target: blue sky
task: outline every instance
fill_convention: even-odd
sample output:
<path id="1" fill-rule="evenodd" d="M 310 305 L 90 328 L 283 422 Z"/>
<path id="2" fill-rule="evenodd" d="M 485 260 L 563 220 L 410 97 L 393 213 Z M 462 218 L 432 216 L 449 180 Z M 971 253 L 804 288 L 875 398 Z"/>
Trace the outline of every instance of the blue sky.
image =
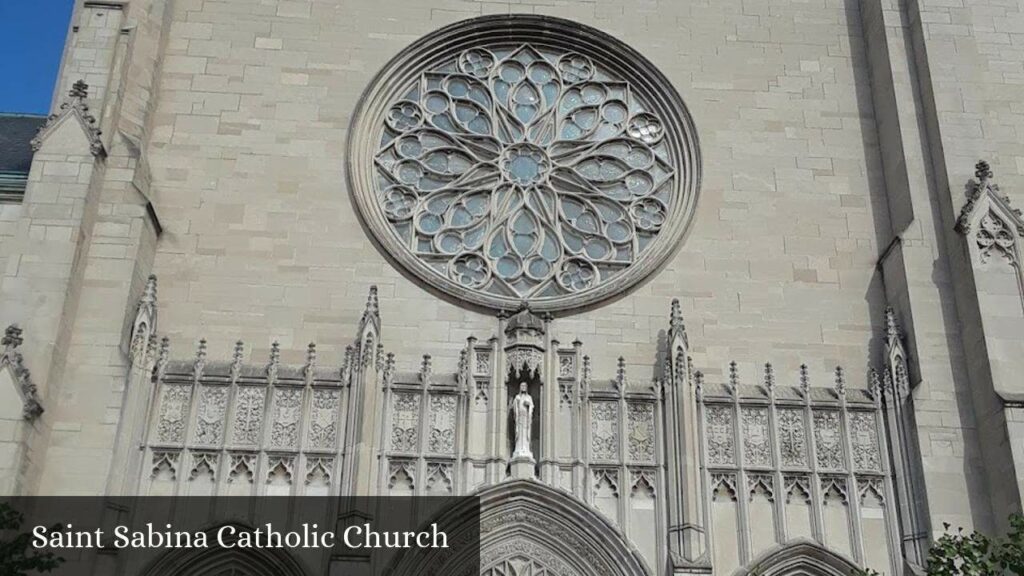
<path id="1" fill-rule="evenodd" d="M 47 113 L 51 99 L 65 41 L 74 0 L 0 0 L 0 80 L 0 112 Z"/>

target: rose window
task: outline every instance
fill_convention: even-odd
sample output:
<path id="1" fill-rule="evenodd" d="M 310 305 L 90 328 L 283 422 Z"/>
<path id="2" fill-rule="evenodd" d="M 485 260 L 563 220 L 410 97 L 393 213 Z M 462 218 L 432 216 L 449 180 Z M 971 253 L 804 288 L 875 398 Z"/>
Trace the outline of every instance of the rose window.
<path id="1" fill-rule="evenodd" d="M 696 198 L 699 163 L 688 115 L 669 83 L 644 59 L 608 36 L 551 18 L 505 16 L 482 18 L 457 24 L 417 42 L 393 62 L 370 88 L 352 132 L 350 181 L 362 218 L 392 256 L 423 280 L 470 303 L 506 310 L 527 299 L 538 310 L 562 310 L 586 305 L 637 283 L 670 254 L 690 221 Z"/>

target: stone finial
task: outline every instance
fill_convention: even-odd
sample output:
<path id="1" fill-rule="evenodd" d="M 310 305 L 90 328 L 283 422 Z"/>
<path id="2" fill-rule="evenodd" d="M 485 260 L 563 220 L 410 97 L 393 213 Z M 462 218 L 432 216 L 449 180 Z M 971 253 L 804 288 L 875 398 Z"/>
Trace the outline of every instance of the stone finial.
<path id="1" fill-rule="evenodd" d="M 736 361 L 731 361 L 729 365 L 729 379 L 728 386 L 731 392 L 737 395 L 739 394 L 739 387 L 740 383 L 738 371 L 738 365 Z"/>
<path id="2" fill-rule="evenodd" d="M 362 334 L 366 330 L 368 326 L 372 326 L 379 336 L 380 329 L 380 312 L 378 296 L 378 287 L 375 285 L 370 285 L 367 299 L 360 322 L 360 332 Z"/>
<path id="3" fill-rule="evenodd" d="M 591 359 L 589 355 L 584 355 L 582 359 L 581 382 L 580 390 L 581 396 L 585 396 L 591 385 L 592 373 Z"/>
<path id="4" fill-rule="evenodd" d="M 383 371 L 383 378 L 385 385 L 389 385 L 393 382 L 395 371 L 395 354 L 389 352 L 387 354 Z"/>
<path id="5" fill-rule="evenodd" d="M 887 306 L 885 310 L 886 332 L 887 339 L 890 340 L 900 338 L 901 332 L 896 316 L 894 308 L 891 306 Z"/>
<path id="6" fill-rule="evenodd" d="M 975 166 L 975 176 L 982 186 L 993 177 L 993 173 L 988 162 L 984 160 L 979 160 Z"/>
<path id="7" fill-rule="evenodd" d="M 673 299 L 671 303 L 669 339 L 673 342 L 678 336 L 683 342 L 684 346 L 688 347 L 687 333 L 681 311 L 680 303 L 678 299 Z"/>
<path id="8" fill-rule="evenodd" d="M 341 379 L 344 384 L 351 384 L 351 376 L 354 365 L 355 352 L 354 347 L 352 344 L 346 346 L 344 354 L 343 363 L 341 369 Z"/>
<path id="9" fill-rule="evenodd" d="M 765 373 L 764 378 L 764 384 L 766 389 L 770 395 L 774 393 L 775 383 L 775 378 L 773 366 L 770 362 L 766 362 L 764 366 Z"/>
<path id="10" fill-rule="evenodd" d="M 807 364 L 801 364 L 799 368 L 799 386 L 803 393 L 806 398 L 809 393 L 810 385 L 809 374 L 809 370 Z"/>
<path id="11" fill-rule="evenodd" d="M 693 378 L 696 397 L 699 399 L 701 398 L 703 390 L 705 378 L 703 372 L 698 370 L 694 372 L 694 378 Z"/>
<path id="12" fill-rule="evenodd" d="M 244 344 L 242 340 L 238 340 L 235 344 L 232 358 L 231 371 L 231 378 L 232 382 L 237 381 L 240 375 L 244 353 Z"/>
<path id="13" fill-rule="evenodd" d="M 306 363 L 303 372 L 308 382 L 311 382 L 316 366 L 317 355 L 316 348 L 316 343 L 310 342 L 307 348 Z"/>
<path id="14" fill-rule="evenodd" d="M 626 362 L 623 356 L 619 356 L 617 360 L 616 375 L 615 379 L 613 381 L 615 388 L 620 391 L 624 390 L 627 384 L 626 366 Z"/>
<path id="15" fill-rule="evenodd" d="M 271 346 L 269 362 L 266 368 L 266 373 L 270 382 L 272 383 L 276 381 L 280 362 L 280 346 L 277 340 L 273 341 Z"/>
<path id="16" fill-rule="evenodd" d="M 22 329 L 16 324 L 11 324 L 5 329 L 5 333 L 0 343 L 5 349 L 12 350 L 21 346 L 23 342 L 22 333 Z"/>
<path id="17" fill-rule="evenodd" d="M 155 368 L 154 377 L 156 382 L 162 382 L 165 374 L 166 368 L 169 362 L 169 348 L 170 342 L 168 337 L 164 336 L 161 340 Z"/>
<path id="18" fill-rule="evenodd" d="M 457 370 L 457 383 L 460 391 L 465 391 L 469 381 L 470 376 L 469 353 L 469 348 L 464 348 L 460 351 Z"/>
<path id="19" fill-rule="evenodd" d="M 836 366 L 834 372 L 835 388 L 836 392 L 839 397 L 845 397 L 846 393 L 845 377 L 843 368 L 840 366 Z"/>
<path id="20" fill-rule="evenodd" d="M 882 389 L 879 375 L 875 368 L 869 366 L 868 371 L 868 389 L 873 401 L 877 404 L 879 404 L 881 400 L 881 389 Z"/>
<path id="21" fill-rule="evenodd" d="M 423 354 L 421 365 L 419 376 L 421 384 L 427 385 L 430 383 L 432 375 L 432 358 L 430 354 Z"/>
<path id="22" fill-rule="evenodd" d="M 140 303 L 146 305 L 154 305 L 157 300 L 157 279 L 156 275 L 152 274 L 148 276 L 148 277 L 144 287 L 142 295 L 140 299 Z"/>
<path id="23" fill-rule="evenodd" d="M 194 381 L 198 383 L 202 377 L 203 372 L 205 368 L 207 356 L 207 340 L 204 338 L 199 341 L 196 353 L 196 357 L 193 366 L 193 373 Z"/>
<path id="24" fill-rule="evenodd" d="M 69 97 L 76 99 L 84 99 L 88 97 L 88 84 L 84 80 L 80 79 L 75 81 L 69 91 Z"/>

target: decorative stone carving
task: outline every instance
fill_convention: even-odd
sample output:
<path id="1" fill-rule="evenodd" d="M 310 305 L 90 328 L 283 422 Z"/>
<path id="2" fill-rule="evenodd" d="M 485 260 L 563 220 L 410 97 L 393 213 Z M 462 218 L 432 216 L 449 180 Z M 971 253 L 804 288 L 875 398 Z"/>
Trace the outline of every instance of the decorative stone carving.
<path id="1" fill-rule="evenodd" d="M 774 479 L 772 475 L 768 474 L 749 474 L 747 477 L 747 487 L 748 499 L 752 501 L 759 496 L 763 497 L 769 501 L 774 501 L 775 496 Z"/>
<path id="2" fill-rule="evenodd" d="M 630 471 L 631 477 L 631 487 L 630 492 L 632 496 L 645 496 L 651 498 L 656 497 L 656 475 L 654 471 L 649 469 L 634 469 Z"/>
<path id="3" fill-rule="evenodd" d="M 508 366 L 518 370 L 539 371 L 543 358 L 541 351 L 531 347 L 517 347 L 507 351 Z"/>
<path id="4" fill-rule="evenodd" d="M 808 464 L 806 441 L 806 434 L 804 418 L 804 413 L 803 409 L 780 408 L 777 412 L 780 446 L 780 453 L 782 465 L 786 467 L 797 467 L 806 468 Z"/>
<path id="5" fill-rule="evenodd" d="M 192 451 L 192 460 L 193 464 L 189 476 L 189 481 L 195 481 L 200 479 L 204 479 L 210 482 L 216 482 L 217 476 L 217 468 L 219 459 L 219 455 L 214 452 Z"/>
<path id="6" fill-rule="evenodd" d="M 734 465 L 736 461 L 735 456 L 735 444 L 733 426 L 733 411 L 731 407 L 710 405 L 705 408 L 707 429 L 707 442 L 708 460 L 711 465 Z"/>
<path id="7" fill-rule="evenodd" d="M 565 406 L 570 406 L 573 404 L 574 390 L 573 382 L 569 380 L 563 380 L 559 382 L 559 391 L 560 407 Z"/>
<path id="8" fill-rule="evenodd" d="M 643 463 L 654 463 L 656 458 L 655 451 L 655 435 L 654 404 L 645 402 L 629 402 L 628 407 L 628 443 L 629 457 L 632 462 Z"/>
<path id="9" fill-rule="evenodd" d="M 794 501 L 806 504 L 811 504 L 811 499 L 810 482 L 808 477 L 803 475 L 786 475 L 784 478 L 786 493 L 786 504 Z"/>
<path id="10" fill-rule="evenodd" d="M 209 446 L 219 445 L 223 441 L 224 417 L 226 412 L 228 395 L 225 387 L 215 386 L 202 386 L 196 416 L 196 432 L 195 441 L 198 445 Z"/>
<path id="11" fill-rule="evenodd" d="M 436 454 L 455 454 L 455 442 L 457 399 L 454 395 L 442 394 L 432 394 L 430 398 L 430 426 L 428 446 L 430 452 Z"/>
<path id="12" fill-rule="evenodd" d="M 663 261 L 680 239 L 692 216 L 699 170 L 695 144 L 681 100 L 647 61 L 634 54 L 624 60 L 610 55 L 627 53 L 613 38 L 588 30 L 585 41 L 574 41 L 575 31 L 551 34 L 551 21 L 520 16 L 499 26 L 479 20 L 439 45 L 435 34 L 420 41 L 439 48 L 417 50 L 392 62 L 389 81 L 374 84 L 366 97 L 368 114 L 358 116 L 352 130 L 359 142 L 350 147 L 351 187 L 369 229 L 404 267 L 424 281 L 469 303 L 508 310 L 527 298 L 545 311 L 587 305 L 633 285 Z M 429 61 L 422 60 L 419 52 L 432 53 Z"/>
<path id="13" fill-rule="evenodd" d="M 856 480 L 858 487 L 858 492 L 861 499 L 861 504 L 864 505 L 867 498 L 871 497 L 879 504 L 884 504 L 886 500 L 885 495 L 884 485 L 882 477 L 876 476 L 857 476 Z"/>
<path id="14" fill-rule="evenodd" d="M 329 450 L 335 447 L 337 436 L 337 424 L 340 395 L 339 391 L 331 389 L 315 389 L 313 395 L 309 416 L 308 447 L 315 450 Z"/>
<path id="15" fill-rule="evenodd" d="M 234 453 L 230 455 L 230 469 L 228 473 L 228 483 L 242 482 L 251 484 L 255 478 L 256 462 L 256 455 L 249 453 Z"/>
<path id="16" fill-rule="evenodd" d="M 395 392 L 393 399 L 392 432 L 392 450 L 399 452 L 414 452 L 418 444 L 418 438 L 420 403 L 418 394 L 409 392 Z"/>
<path id="17" fill-rule="evenodd" d="M 18 388 L 23 402 L 22 411 L 23 417 L 28 420 L 34 419 L 42 413 L 43 409 L 38 397 L 37 386 L 33 383 L 29 370 L 24 365 L 24 360 L 19 348 L 23 342 L 21 329 L 16 325 L 12 324 L 6 328 L 5 333 L 0 343 L 3 348 L 0 352 L 0 370 L 9 369 L 12 377 Z"/>
<path id="18" fill-rule="evenodd" d="M 453 484 L 452 463 L 443 462 L 441 463 L 428 463 L 426 475 L 426 491 L 429 493 L 451 493 L 453 489 Z"/>
<path id="19" fill-rule="evenodd" d="M 33 150 L 38 152 L 45 140 L 66 117 L 72 117 L 79 123 L 89 143 L 90 152 L 95 156 L 100 157 L 107 155 L 104 146 L 100 138 L 101 132 L 96 123 L 96 119 L 91 113 L 85 101 L 88 96 L 88 85 L 81 79 L 75 82 L 69 92 L 68 97 L 61 105 L 59 111 L 49 116 L 44 125 L 30 143 Z"/>
<path id="20" fill-rule="evenodd" d="M 289 485 L 292 483 L 295 459 L 293 456 L 281 455 L 270 455 L 268 459 L 268 470 L 266 480 L 266 484 L 271 485 Z"/>
<path id="21" fill-rule="evenodd" d="M 305 483 L 307 486 L 326 487 L 330 486 L 334 463 L 334 459 L 330 457 L 308 457 L 306 463 Z"/>
<path id="22" fill-rule="evenodd" d="M 604 461 L 617 460 L 619 456 L 619 431 L 617 402 L 607 401 L 593 401 L 591 405 L 591 454 L 593 459 Z"/>
<path id="23" fill-rule="evenodd" d="M 389 488 L 393 488 L 401 481 L 407 482 L 407 486 L 411 490 L 415 489 L 415 464 L 412 460 L 398 459 L 394 459 L 389 462 L 389 479 L 388 484 Z"/>
<path id="24" fill-rule="evenodd" d="M 489 382 L 485 380 L 476 380 L 476 390 L 474 400 L 477 405 L 482 405 L 486 406 L 488 402 L 488 390 Z"/>
<path id="25" fill-rule="evenodd" d="M 534 402 L 527 389 L 527 385 L 524 381 L 520 386 L 520 391 L 512 400 L 510 408 L 513 414 L 515 447 L 512 456 L 513 460 L 520 459 L 530 460 L 534 458 L 531 447 L 531 439 L 534 409 Z"/>
<path id="26" fill-rule="evenodd" d="M 849 417 L 854 465 L 857 470 L 880 471 L 881 465 L 875 416 L 873 412 L 859 411 L 850 411 Z"/>
<path id="27" fill-rule="evenodd" d="M 567 354 L 563 354 L 559 356 L 559 378 L 573 378 L 575 375 L 575 356 Z"/>
<path id="28" fill-rule="evenodd" d="M 849 503 L 846 478 L 835 476 L 826 476 L 821 479 L 821 491 L 823 503 L 826 505 L 835 503 L 839 503 L 845 505 Z"/>
<path id="29" fill-rule="evenodd" d="M 163 444 L 172 444 L 184 442 L 187 417 L 190 405 L 192 390 L 191 386 L 175 384 L 162 386 L 161 397 L 157 429 L 157 442 Z"/>
<path id="30" fill-rule="evenodd" d="M 478 350 L 476 353 L 475 373 L 479 375 L 491 375 L 491 362 L 492 356 L 490 352 Z"/>
<path id="31" fill-rule="evenodd" d="M 842 434 L 838 410 L 815 410 L 813 414 L 815 449 L 818 467 L 825 469 L 843 469 L 843 457 Z"/>
<path id="32" fill-rule="evenodd" d="M 742 408 L 741 413 L 742 420 L 744 461 L 747 466 L 764 467 L 772 466 L 772 458 L 768 416 L 768 411 L 764 408 Z"/>
<path id="33" fill-rule="evenodd" d="M 234 421 L 232 435 L 233 443 L 240 446 L 258 446 L 260 442 L 260 436 L 263 418 L 265 397 L 265 388 L 251 386 L 239 386 L 236 395 Z"/>
<path id="34" fill-rule="evenodd" d="M 180 457 L 180 452 L 176 451 L 154 450 L 152 456 L 151 479 L 156 480 L 172 481 L 177 479 L 178 464 Z"/>
<path id="35" fill-rule="evenodd" d="M 736 478 L 735 474 L 729 473 L 716 473 L 712 475 L 711 486 L 712 497 L 714 502 L 735 502 L 737 499 Z"/>
<path id="36" fill-rule="evenodd" d="M 974 237 L 978 250 L 979 259 L 982 264 L 988 263 L 993 254 L 1012 266 L 1017 264 L 1017 256 L 1015 248 L 1016 241 L 1014 233 L 1003 219 L 993 212 L 988 212 L 981 219 Z"/>
<path id="37" fill-rule="evenodd" d="M 296 449 L 298 445 L 298 428 L 302 405 L 302 390 L 293 388 L 275 388 L 273 394 L 273 402 L 274 408 L 270 442 L 272 447 L 287 449 Z"/>
<path id="38" fill-rule="evenodd" d="M 609 488 L 612 495 L 619 496 L 619 477 L 618 470 L 614 468 L 593 468 L 593 485 L 595 491 L 599 491 L 604 486 Z"/>

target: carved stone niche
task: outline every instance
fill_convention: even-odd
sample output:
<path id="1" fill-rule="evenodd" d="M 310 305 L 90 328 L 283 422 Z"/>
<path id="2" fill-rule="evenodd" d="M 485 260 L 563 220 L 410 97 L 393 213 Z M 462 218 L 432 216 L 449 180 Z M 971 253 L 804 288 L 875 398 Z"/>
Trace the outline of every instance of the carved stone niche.
<path id="1" fill-rule="evenodd" d="M 531 450 L 535 458 L 541 454 L 541 416 L 546 407 L 544 402 L 543 385 L 543 369 L 546 350 L 546 321 L 533 313 L 528 304 L 524 303 L 520 309 L 507 320 L 505 328 L 505 352 L 508 369 L 505 384 L 509 401 L 519 393 L 520 384 L 527 383 L 527 390 L 535 404 L 531 429 Z M 515 426 L 511 413 L 508 413 L 508 442 L 510 455 L 514 449 L 515 437 Z"/>

